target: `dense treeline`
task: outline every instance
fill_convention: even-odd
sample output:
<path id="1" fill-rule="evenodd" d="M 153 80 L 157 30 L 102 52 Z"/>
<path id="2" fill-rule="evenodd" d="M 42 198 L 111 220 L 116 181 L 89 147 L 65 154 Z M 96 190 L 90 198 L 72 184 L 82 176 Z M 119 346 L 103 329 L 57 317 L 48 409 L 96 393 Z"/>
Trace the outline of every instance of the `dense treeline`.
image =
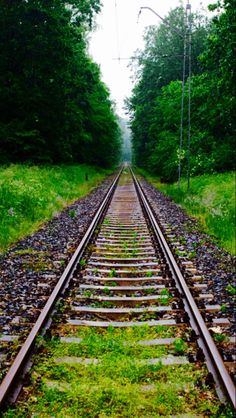
<path id="1" fill-rule="evenodd" d="M 117 159 L 120 147 L 120 133 L 107 88 L 101 81 L 99 68 L 91 59 L 87 52 L 86 37 L 93 24 L 94 16 L 101 9 L 100 0 L 0 0 L 1 13 L 0 20 L 0 163 L 29 161 L 39 163 L 78 162 L 108 166 L 114 163 Z"/>
<path id="2" fill-rule="evenodd" d="M 192 54 L 191 105 L 192 109 L 191 132 L 191 174 L 229 170 L 234 168 L 234 152 L 235 124 L 234 112 L 235 106 L 235 50 L 236 46 L 235 35 L 236 10 L 235 5 L 235 0 L 224 0 L 223 5 L 209 5 L 210 10 L 220 9 L 214 18 L 209 22 L 204 17 L 197 15 L 192 15 Z M 158 28 L 150 27 L 146 35 L 146 47 L 143 53 L 137 52 L 138 64 L 136 71 L 138 80 L 128 105 L 131 116 L 131 126 L 133 142 L 134 156 L 136 164 L 143 167 L 169 181 L 173 181 L 177 179 L 179 156 L 182 79 L 183 51 L 183 39 L 166 24 L 161 24 Z M 187 89 L 187 76 L 185 82 L 185 90 L 183 148 L 181 155 L 183 174 L 187 172 Z M 170 12 L 167 18 L 168 23 L 182 33 L 185 29 L 185 11 L 180 7 Z"/>

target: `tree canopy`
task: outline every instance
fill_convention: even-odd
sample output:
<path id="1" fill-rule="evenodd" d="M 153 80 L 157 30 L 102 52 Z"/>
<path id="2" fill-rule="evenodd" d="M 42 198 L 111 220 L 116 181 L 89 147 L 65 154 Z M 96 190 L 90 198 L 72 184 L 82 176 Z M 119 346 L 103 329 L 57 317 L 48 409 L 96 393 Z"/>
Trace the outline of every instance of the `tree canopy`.
<path id="1" fill-rule="evenodd" d="M 106 166 L 113 164 L 118 158 L 120 147 L 120 132 L 108 90 L 101 80 L 99 68 L 88 55 L 86 40 L 87 34 L 93 25 L 95 15 L 101 8 L 100 0 L 0 0 L 1 9 L 0 22 L 1 27 L 0 38 L 0 147 L 1 163 L 24 161 L 40 163 L 84 162 Z"/>
<path id="2" fill-rule="evenodd" d="M 162 23 L 158 28 L 150 27 L 145 37 L 146 43 L 144 52 L 137 51 L 138 65 L 136 71 L 137 83 L 127 104 L 130 114 L 134 156 L 136 164 L 149 170 L 168 181 L 173 181 L 177 179 L 179 157 L 180 127 L 183 60 L 183 39 L 177 32 L 183 34 L 185 30 L 184 16 L 185 12 L 181 6 L 170 12 L 166 20 L 168 24 Z M 235 121 L 233 113 L 235 106 L 235 91 L 234 82 L 235 60 L 235 0 L 224 0 L 223 4 L 211 5 L 211 11 L 218 7 L 221 11 L 210 21 L 198 14 L 192 14 L 192 52 L 191 105 L 192 109 L 191 132 L 191 174 L 232 169 L 234 164 L 233 143 L 235 132 Z M 188 166 L 186 162 L 187 148 L 187 86 L 185 86 L 184 136 L 183 149 L 181 156 L 184 175 Z M 185 83 L 189 82 L 185 77 Z"/>

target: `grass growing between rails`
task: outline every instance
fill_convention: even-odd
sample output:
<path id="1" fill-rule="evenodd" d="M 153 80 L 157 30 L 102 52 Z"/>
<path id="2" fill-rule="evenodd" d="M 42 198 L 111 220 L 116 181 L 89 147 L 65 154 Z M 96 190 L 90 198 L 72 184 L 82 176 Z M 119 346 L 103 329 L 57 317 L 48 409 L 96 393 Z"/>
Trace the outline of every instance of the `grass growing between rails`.
<path id="1" fill-rule="evenodd" d="M 71 418 L 126 418 L 149 418 L 168 417 L 175 416 L 181 418 L 186 414 L 190 416 L 228 418 L 233 416 L 230 410 L 219 412 L 220 404 L 213 390 L 199 383 L 206 373 L 205 367 L 201 367 L 191 364 L 178 365 L 165 367 L 161 362 L 154 364 L 148 364 L 144 359 L 150 356 L 154 358 L 165 356 L 168 349 L 158 346 L 153 347 L 141 346 L 136 343 L 144 338 L 148 339 L 175 336 L 177 330 L 168 330 L 163 327 L 139 327 L 120 329 L 109 327 L 105 330 L 89 329 L 78 330 L 77 335 L 82 338 L 81 343 L 61 343 L 59 339 L 42 341 L 42 352 L 40 358 L 36 356 L 34 369 L 31 374 L 31 385 L 26 388 L 25 399 L 21 399 L 17 409 L 9 409 L 2 417 L 7 418 L 40 417 Z M 172 346 L 170 350 L 176 353 L 176 347 Z"/>
<path id="2" fill-rule="evenodd" d="M 181 180 L 181 189 L 179 192 L 177 183 L 171 184 L 163 184 L 156 178 L 150 176 L 144 172 L 140 172 L 155 186 L 161 191 L 170 196 L 174 201 L 182 206 L 188 213 L 198 219 L 204 231 L 215 237 L 220 245 L 235 256 L 236 251 L 235 232 L 235 172 L 229 172 L 218 174 L 208 174 L 191 178 L 190 191 L 187 191 L 187 181 L 184 179 Z"/>
<path id="3" fill-rule="evenodd" d="M 69 204 L 90 192 L 92 188 L 97 186 L 110 172 L 110 171 L 84 165 L 64 166 L 40 166 L 12 165 L 8 167 L 0 167 L 0 252 L 6 250 L 9 246 L 20 238 L 33 232 L 45 221 L 50 219 L 59 211 Z"/>

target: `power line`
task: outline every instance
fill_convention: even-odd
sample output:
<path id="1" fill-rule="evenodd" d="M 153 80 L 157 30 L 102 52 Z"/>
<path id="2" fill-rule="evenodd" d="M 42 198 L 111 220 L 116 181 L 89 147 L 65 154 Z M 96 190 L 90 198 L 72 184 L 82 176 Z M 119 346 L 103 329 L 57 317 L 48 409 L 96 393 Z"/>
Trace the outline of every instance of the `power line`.
<path id="1" fill-rule="evenodd" d="M 120 52 L 119 35 L 119 24 L 118 13 L 117 0 L 115 0 L 115 22 L 117 43 L 117 54 L 119 58 L 120 56 Z"/>
<path id="2" fill-rule="evenodd" d="M 165 55 L 155 56 L 155 58 L 182 58 L 185 56 L 181 54 L 172 55 L 164 54 Z M 134 56 L 132 58 L 132 56 L 130 57 L 116 57 L 111 59 L 114 60 L 137 60 L 141 59 L 142 61 L 142 58 Z M 186 55 L 187 57 L 187 54 Z"/>

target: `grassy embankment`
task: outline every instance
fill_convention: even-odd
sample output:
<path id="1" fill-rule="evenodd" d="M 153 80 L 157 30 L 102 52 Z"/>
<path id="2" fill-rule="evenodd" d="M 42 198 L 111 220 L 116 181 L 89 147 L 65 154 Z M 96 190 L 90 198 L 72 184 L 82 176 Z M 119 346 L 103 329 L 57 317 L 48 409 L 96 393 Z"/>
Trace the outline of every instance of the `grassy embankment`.
<path id="1" fill-rule="evenodd" d="M 231 172 L 216 174 L 198 176 L 191 178 L 191 185 L 189 193 L 187 190 L 187 181 L 183 179 L 181 182 L 181 189 L 179 192 L 177 183 L 171 184 L 166 184 L 160 183 L 159 179 L 148 174 L 142 171 L 138 171 L 150 182 L 161 191 L 170 196 L 174 201 L 182 206 L 189 214 L 197 219 L 205 232 L 215 237 L 220 246 L 224 248 L 232 254 L 236 254 L 235 229 L 235 173 Z"/>
<path id="2" fill-rule="evenodd" d="M 38 229 L 41 224 L 52 217 L 66 206 L 74 201 L 90 192 L 92 188 L 98 185 L 110 172 L 106 170 L 96 168 L 84 165 L 66 166 L 31 167 L 23 165 L 12 165 L 8 167 L 0 167 L 0 252 L 4 251 L 14 242 Z M 87 174 L 88 180 L 84 180 Z"/>

